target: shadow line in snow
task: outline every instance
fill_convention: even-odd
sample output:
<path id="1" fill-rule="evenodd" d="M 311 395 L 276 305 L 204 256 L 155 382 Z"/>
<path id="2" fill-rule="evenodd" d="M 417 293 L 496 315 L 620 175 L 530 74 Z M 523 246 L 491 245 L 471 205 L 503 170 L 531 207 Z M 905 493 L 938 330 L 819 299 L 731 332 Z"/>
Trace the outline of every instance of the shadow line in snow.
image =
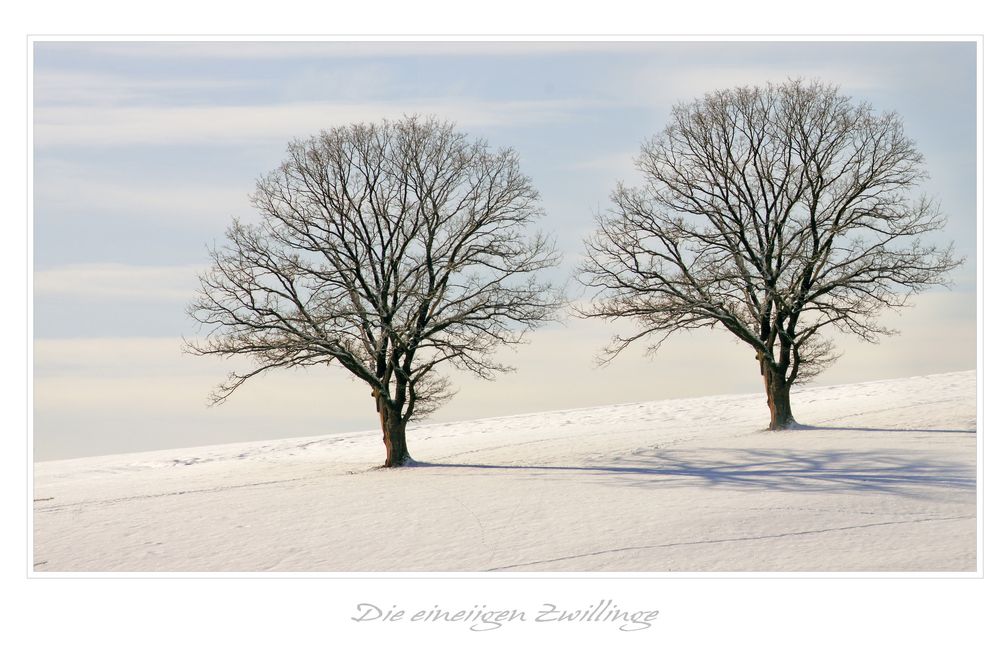
<path id="1" fill-rule="evenodd" d="M 975 434 L 978 432 L 974 429 L 947 429 L 915 428 L 886 428 L 864 427 L 828 426 L 820 426 L 806 425 L 798 424 L 791 430 L 838 431 L 873 432 L 890 433 L 917 433 L 940 434 Z"/>
<path id="2" fill-rule="evenodd" d="M 550 465 L 425 462 L 415 463 L 416 467 L 523 471 L 539 473 L 565 472 L 615 476 L 615 482 L 645 486 L 691 486 L 807 492 L 877 492 L 914 496 L 935 490 L 974 490 L 976 483 L 975 467 L 918 455 L 909 450 L 885 450 L 874 452 L 861 452 L 854 450 L 825 450 L 815 451 L 764 449 L 711 450 L 710 455 L 693 452 L 654 450 L 626 459 L 619 459 L 608 464 Z"/>

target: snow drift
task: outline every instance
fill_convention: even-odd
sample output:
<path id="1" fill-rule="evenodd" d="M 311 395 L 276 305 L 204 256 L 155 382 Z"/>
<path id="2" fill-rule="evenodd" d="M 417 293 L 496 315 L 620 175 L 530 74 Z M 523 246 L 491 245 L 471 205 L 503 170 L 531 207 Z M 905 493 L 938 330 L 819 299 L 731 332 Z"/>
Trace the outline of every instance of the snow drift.
<path id="1" fill-rule="evenodd" d="M 36 571 L 495 572 L 536 571 L 611 572 L 976 571 L 976 387 L 974 371 L 841 386 L 805 388 L 792 394 L 795 416 L 805 426 L 785 432 L 766 432 L 767 412 L 763 394 L 670 400 L 411 427 L 407 438 L 418 465 L 397 469 L 377 469 L 385 451 L 378 431 L 44 462 L 34 464 L 34 566 Z"/>

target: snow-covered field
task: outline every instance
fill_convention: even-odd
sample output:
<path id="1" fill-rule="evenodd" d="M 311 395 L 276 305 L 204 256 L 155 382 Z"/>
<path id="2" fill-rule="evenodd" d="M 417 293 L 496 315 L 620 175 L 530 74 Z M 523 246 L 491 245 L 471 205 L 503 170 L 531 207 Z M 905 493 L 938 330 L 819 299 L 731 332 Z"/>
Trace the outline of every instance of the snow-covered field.
<path id="1" fill-rule="evenodd" d="M 806 388 L 793 393 L 793 411 L 804 428 L 778 433 L 762 431 L 768 417 L 762 394 L 672 400 L 410 427 L 408 448 L 421 465 L 391 470 L 374 468 L 385 454 L 376 431 L 277 441 L 234 444 L 37 463 L 34 468 L 34 562 L 36 571 L 130 571 L 505 572 L 528 571 L 622 572 L 791 571 L 976 571 L 976 387 L 974 371 L 843 386 Z"/>

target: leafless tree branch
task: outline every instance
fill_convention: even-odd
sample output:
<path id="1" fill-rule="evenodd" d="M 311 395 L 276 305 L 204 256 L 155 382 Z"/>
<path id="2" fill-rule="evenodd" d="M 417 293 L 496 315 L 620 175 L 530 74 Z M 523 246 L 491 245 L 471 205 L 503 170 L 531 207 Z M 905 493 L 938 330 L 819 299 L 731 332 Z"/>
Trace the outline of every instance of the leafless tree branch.
<path id="1" fill-rule="evenodd" d="M 961 263 L 950 246 L 941 247 L 925 242 L 926 235 L 942 228 L 946 221 L 934 201 L 912 192 L 926 176 L 921 155 L 903 132 L 902 120 L 895 113 L 876 113 L 867 103 L 855 103 L 828 84 L 795 80 L 783 84 L 720 90 L 691 103 L 676 106 L 665 130 L 644 144 L 635 163 L 647 180 L 643 188 L 617 187 L 608 213 L 597 216 L 597 232 L 588 239 L 579 279 L 597 292 L 593 304 L 578 311 L 584 317 L 635 320 L 641 327 L 638 335 L 613 340 L 604 353 L 608 360 L 639 339 L 653 338 L 654 347 L 675 331 L 721 326 L 752 347 L 760 361 L 772 409 L 772 429 L 792 421 L 790 407 L 776 422 L 774 401 L 793 383 L 812 377 L 837 357 L 820 331 L 830 325 L 868 341 L 893 333 L 878 322 L 881 311 L 905 306 L 910 296 L 933 285 L 944 285 L 946 273 Z"/>
<path id="2" fill-rule="evenodd" d="M 497 347 L 519 344 L 524 333 L 551 319 L 563 297 L 537 274 L 559 261 L 550 238 L 526 233 L 530 223 L 541 214 L 539 195 L 520 170 L 517 155 L 510 149 L 491 151 L 483 141 L 472 141 L 443 121 L 410 117 L 398 122 L 337 127 L 310 138 L 292 142 L 280 167 L 259 179 L 252 201 L 263 220 L 253 226 L 234 221 L 227 232 L 227 245 L 211 252 L 212 267 L 202 275 L 199 293 L 189 309 L 190 316 L 208 328 L 206 337 L 186 347 L 193 354 L 252 358 L 254 370 L 229 376 L 212 397 L 221 402 L 251 377 L 274 368 L 338 363 L 370 386 L 384 423 L 391 416 L 402 428 L 411 417 L 427 414 L 452 394 L 438 368 L 445 362 L 487 378 L 510 369 L 491 359 Z"/>

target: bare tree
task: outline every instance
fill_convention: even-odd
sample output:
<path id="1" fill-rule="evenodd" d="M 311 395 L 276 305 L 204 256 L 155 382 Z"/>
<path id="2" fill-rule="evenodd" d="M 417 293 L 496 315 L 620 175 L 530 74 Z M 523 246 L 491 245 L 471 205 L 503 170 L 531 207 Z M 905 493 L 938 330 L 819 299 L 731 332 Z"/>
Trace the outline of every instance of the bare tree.
<path id="1" fill-rule="evenodd" d="M 871 342 L 894 332 L 877 321 L 881 311 L 905 306 L 910 295 L 943 282 L 945 273 L 959 264 L 950 248 L 927 244 L 924 235 L 942 228 L 946 221 L 933 201 L 912 191 L 926 176 L 922 158 L 895 113 L 875 113 L 867 103 L 855 103 L 831 85 L 790 81 L 780 85 L 735 88 L 711 93 L 692 103 L 675 106 L 666 129 L 643 145 L 636 163 L 646 182 L 643 187 L 631 188 L 618 184 L 609 213 L 598 216 L 598 232 L 587 241 L 587 253 L 580 272 L 581 282 L 598 290 L 594 303 L 580 311 L 584 316 L 611 319 L 628 318 L 640 324 L 636 335 L 615 338 L 605 351 L 607 360 L 638 339 L 647 339 L 653 353 L 670 334 L 682 330 L 721 326 L 754 349 L 763 376 L 773 431 L 794 424 L 789 397 L 790 386 L 819 372 L 836 358 L 831 343 L 820 333 L 832 326 Z"/>
<path id="2" fill-rule="evenodd" d="M 491 359 L 497 347 L 518 344 L 525 332 L 550 319 L 561 296 L 536 274 L 559 260 L 549 240 L 541 234 L 529 235 L 525 227 L 540 213 L 538 193 L 520 170 L 517 155 L 510 149 L 491 151 L 483 141 L 470 141 L 450 124 L 433 119 L 408 118 L 398 122 L 337 127 L 303 141 L 292 141 L 282 166 L 259 180 L 252 201 L 263 217 L 258 225 L 233 222 L 227 233 L 228 245 L 211 252 L 212 267 L 200 277 L 200 290 L 188 313 L 210 329 L 202 340 L 186 344 L 194 354 L 249 357 L 256 363 L 251 371 L 231 374 L 211 398 L 215 404 L 223 401 L 249 378 L 275 368 L 338 363 L 370 387 L 383 428 L 387 468 L 409 462 L 405 428 L 410 419 L 430 412 L 452 395 L 439 367 L 447 363 L 485 378 L 511 369 Z"/>

